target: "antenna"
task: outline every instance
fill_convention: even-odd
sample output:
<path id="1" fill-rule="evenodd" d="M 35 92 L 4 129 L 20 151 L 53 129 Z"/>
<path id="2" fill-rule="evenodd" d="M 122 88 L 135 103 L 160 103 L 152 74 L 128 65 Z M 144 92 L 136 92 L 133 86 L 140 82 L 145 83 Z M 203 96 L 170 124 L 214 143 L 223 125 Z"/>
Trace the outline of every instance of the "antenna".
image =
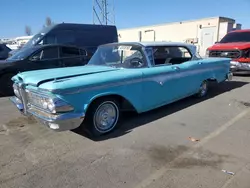
<path id="1" fill-rule="evenodd" d="M 114 7 L 114 0 L 112 4 L 109 3 L 108 0 L 93 0 L 93 24 L 108 25 L 113 25 L 115 24 Z"/>

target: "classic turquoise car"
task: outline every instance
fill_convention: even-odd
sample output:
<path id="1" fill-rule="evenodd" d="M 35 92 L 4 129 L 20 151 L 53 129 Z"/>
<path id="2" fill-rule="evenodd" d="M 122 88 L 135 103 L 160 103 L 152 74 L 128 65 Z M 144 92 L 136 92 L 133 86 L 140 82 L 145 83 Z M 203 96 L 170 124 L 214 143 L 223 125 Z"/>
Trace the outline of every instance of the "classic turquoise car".
<path id="1" fill-rule="evenodd" d="M 194 45 L 183 43 L 156 42 L 148 43 L 127 42 L 125 43 L 118 43 L 106 44 L 99 47 L 87 65 L 83 66 L 68 68 L 62 68 L 32 71 L 20 73 L 13 77 L 14 85 L 13 85 L 15 96 L 10 99 L 22 113 L 27 116 L 31 115 L 37 118 L 43 124 L 54 130 L 61 131 L 74 129 L 80 126 L 92 133 L 92 136 L 98 136 L 111 131 L 117 126 L 122 111 L 127 110 L 134 110 L 139 113 L 145 112 L 173 102 L 192 95 L 202 97 L 206 95 L 209 81 L 221 82 L 232 79 L 232 75 L 230 72 L 230 59 L 226 58 L 216 58 L 202 59 L 197 54 Z"/>

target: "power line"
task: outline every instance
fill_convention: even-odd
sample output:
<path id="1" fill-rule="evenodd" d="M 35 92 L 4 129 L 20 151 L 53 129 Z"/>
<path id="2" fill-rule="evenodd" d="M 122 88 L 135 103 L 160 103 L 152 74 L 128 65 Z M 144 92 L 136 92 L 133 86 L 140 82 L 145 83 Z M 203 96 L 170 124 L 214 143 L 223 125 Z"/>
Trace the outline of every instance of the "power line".
<path id="1" fill-rule="evenodd" d="M 109 3 L 108 0 L 93 0 L 93 24 L 109 25 L 113 25 L 115 24 L 114 7 L 114 0 L 112 4 Z"/>

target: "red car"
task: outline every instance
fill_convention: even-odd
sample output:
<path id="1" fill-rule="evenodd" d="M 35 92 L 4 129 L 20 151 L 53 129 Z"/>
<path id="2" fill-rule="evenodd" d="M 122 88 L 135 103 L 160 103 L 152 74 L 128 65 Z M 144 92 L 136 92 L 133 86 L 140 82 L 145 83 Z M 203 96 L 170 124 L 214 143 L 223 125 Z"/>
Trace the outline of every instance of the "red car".
<path id="1" fill-rule="evenodd" d="M 250 74 L 250 29 L 245 29 L 247 30 L 238 30 L 227 33 L 221 40 L 221 41 L 208 48 L 206 54 L 209 57 L 225 57 L 230 58 L 232 59 L 231 64 L 231 71 L 234 73 L 241 73 L 246 74 L 244 73 Z"/>

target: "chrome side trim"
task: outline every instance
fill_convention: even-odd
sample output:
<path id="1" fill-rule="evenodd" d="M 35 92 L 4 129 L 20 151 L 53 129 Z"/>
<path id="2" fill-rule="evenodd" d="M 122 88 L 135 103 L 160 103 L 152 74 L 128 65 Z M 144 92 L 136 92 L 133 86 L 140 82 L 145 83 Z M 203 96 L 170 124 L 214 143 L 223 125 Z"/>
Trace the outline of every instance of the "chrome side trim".
<path id="1" fill-rule="evenodd" d="M 228 67 L 225 65 L 221 65 L 221 66 L 214 68 L 204 68 L 202 65 L 201 68 L 197 69 L 183 70 L 185 71 L 179 70 L 181 71 L 178 70 L 174 73 L 170 72 L 164 73 L 157 75 L 152 76 L 143 78 L 139 78 L 123 81 L 116 82 L 112 83 L 104 84 L 93 86 L 86 87 L 86 86 L 79 87 L 67 89 L 62 89 L 48 90 L 39 88 L 39 90 L 43 91 L 44 92 L 50 92 L 54 94 L 66 94 L 64 95 L 79 93 L 88 91 L 92 90 L 103 89 L 109 87 L 116 87 L 131 84 L 137 83 L 145 81 L 153 81 L 158 83 L 161 85 L 160 83 L 164 83 L 168 81 L 168 80 L 180 78 L 184 77 L 190 74 L 204 73 L 208 71 L 212 73 L 211 71 L 225 70 L 224 69 Z"/>

